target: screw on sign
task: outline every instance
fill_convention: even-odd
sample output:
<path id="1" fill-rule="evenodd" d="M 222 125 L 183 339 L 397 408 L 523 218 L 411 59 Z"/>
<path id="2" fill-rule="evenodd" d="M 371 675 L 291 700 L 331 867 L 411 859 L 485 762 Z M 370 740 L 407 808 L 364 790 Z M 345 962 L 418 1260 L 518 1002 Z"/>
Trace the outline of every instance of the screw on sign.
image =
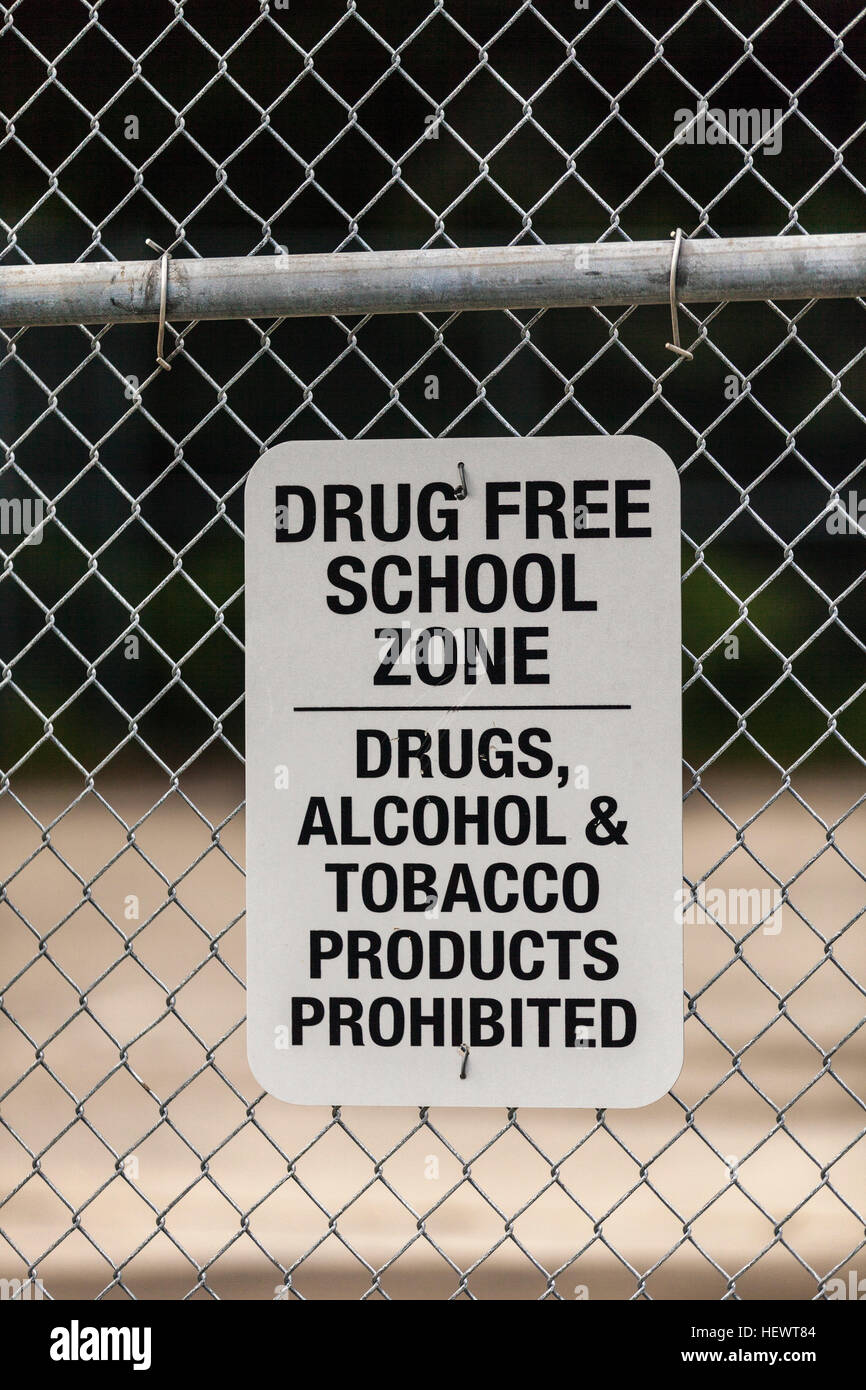
<path id="1" fill-rule="evenodd" d="M 682 1061 L 682 940 L 669 906 L 681 882 L 678 478 L 665 454 L 641 438 L 319 442 L 278 446 L 258 460 L 246 490 L 249 1054 L 257 1079 L 276 1096 L 299 1103 L 640 1106 L 670 1087 Z"/>

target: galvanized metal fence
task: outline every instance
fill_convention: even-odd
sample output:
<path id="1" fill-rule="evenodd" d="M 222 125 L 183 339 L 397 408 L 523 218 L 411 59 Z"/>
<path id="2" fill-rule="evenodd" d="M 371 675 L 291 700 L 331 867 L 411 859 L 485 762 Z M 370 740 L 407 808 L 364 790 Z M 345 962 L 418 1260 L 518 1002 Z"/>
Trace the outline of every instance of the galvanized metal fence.
<path id="1" fill-rule="evenodd" d="M 801 302 L 683 307 L 679 322 L 692 362 L 668 354 L 665 308 L 530 309 L 167 325 L 161 366 L 152 326 L 8 328 L 1 333 L 0 658 L 0 1292 L 3 1296 L 486 1297 L 862 1297 L 864 1240 L 863 963 L 866 686 L 863 298 L 817 303 L 805 272 Z M 680 467 L 684 492 L 686 1069 L 669 1097 L 643 1112 L 375 1112 L 286 1108 L 257 1091 L 243 1060 L 241 487 L 257 453 L 283 438 L 547 433 L 644 433 L 667 449 Z M 1 5 L 0 266 L 141 259 L 146 237 L 182 258 L 472 246 L 663 239 L 677 225 L 691 238 L 848 232 L 865 225 L 866 11 L 844 4 L 457 3 L 237 3 L 228 19 L 195 4 Z"/>

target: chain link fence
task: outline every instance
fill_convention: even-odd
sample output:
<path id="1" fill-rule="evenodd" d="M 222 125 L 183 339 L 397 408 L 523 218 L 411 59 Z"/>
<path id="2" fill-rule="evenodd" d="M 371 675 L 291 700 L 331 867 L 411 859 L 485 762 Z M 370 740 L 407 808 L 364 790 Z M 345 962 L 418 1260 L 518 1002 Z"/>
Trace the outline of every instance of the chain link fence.
<path id="1" fill-rule="evenodd" d="M 161 369 L 152 326 L 5 329 L 0 346 L 0 768 L 0 1292 L 5 1297 L 862 1298 L 864 1267 L 863 955 L 866 699 L 864 301 L 794 303 L 719 305 L 679 314 L 690 363 L 666 353 L 667 309 L 586 309 L 168 325 Z M 683 482 L 686 1067 L 671 1094 L 645 1111 L 416 1111 L 286 1107 L 257 1091 L 243 1049 L 242 482 L 259 452 L 282 439 L 599 432 L 644 434 L 676 460 Z M 16 3 L 0 6 L 0 264 L 142 258 L 147 237 L 181 257 L 658 238 L 856 231 L 866 216 L 866 12 L 848 3 L 572 3 L 568 0 L 236 3 L 227 18 L 205 3 Z"/>

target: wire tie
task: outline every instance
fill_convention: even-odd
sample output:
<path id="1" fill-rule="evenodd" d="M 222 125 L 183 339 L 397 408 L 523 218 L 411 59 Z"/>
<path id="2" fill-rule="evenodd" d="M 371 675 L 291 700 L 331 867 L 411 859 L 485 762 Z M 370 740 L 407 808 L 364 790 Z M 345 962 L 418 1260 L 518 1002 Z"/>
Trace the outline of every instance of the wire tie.
<path id="1" fill-rule="evenodd" d="M 167 371 L 171 371 L 171 365 L 164 357 L 163 352 L 166 314 L 168 279 L 168 264 L 170 252 L 156 244 L 152 239 L 146 238 L 146 244 L 151 248 L 160 253 L 160 295 L 156 358 L 158 364 Z"/>
<path id="2" fill-rule="evenodd" d="M 687 360 L 693 360 L 693 353 L 683 348 L 680 343 L 676 294 L 678 267 L 683 234 L 682 229 L 678 227 L 670 235 L 674 240 L 674 244 L 671 261 L 669 283 L 669 292 L 673 341 L 665 344 L 666 348 L 680 357 Z"/>

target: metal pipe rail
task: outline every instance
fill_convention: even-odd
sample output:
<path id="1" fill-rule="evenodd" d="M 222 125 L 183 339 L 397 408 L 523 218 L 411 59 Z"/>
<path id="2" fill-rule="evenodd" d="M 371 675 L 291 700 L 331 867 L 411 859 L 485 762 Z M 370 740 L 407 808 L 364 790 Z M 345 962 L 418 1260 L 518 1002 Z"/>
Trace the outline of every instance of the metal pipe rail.
<path id="1" fill-rule="evenodd" d="M 257 319 L 302 316 L 668 303 L 672 242 L 654 241 L 456 249 L 171 259 L 167 265 L 166 320 Z M 866 234 L 684 239 L 677 272 L 677 300 L 694 303 L 851 297 L 866 294 Z M 160 319 L 161 259 L 156 260 L 81 262 L 69 264 L 0 266 L 0 324 L 11 326 L 152 322 Z"/>

